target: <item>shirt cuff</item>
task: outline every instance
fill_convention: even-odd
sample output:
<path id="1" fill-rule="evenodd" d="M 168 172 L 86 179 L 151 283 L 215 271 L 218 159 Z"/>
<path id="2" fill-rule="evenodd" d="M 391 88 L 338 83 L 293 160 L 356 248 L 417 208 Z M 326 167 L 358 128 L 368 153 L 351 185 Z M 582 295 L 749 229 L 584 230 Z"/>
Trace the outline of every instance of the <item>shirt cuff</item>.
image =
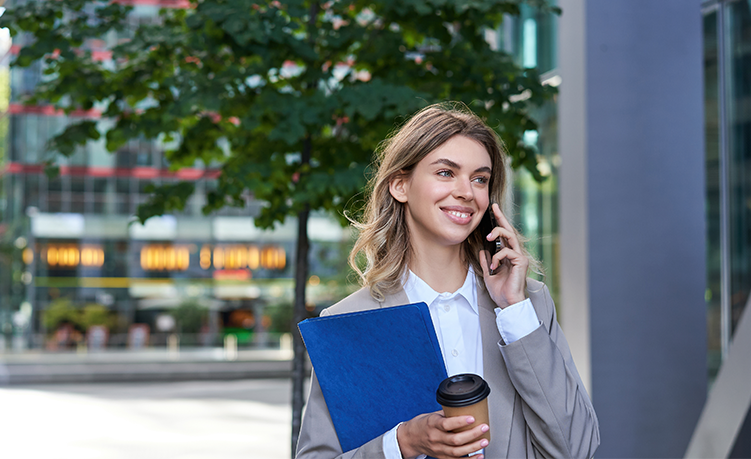
<path id="1" fill-rule="evenodd" d="M 504 309 L 499 308 L 495 308 L 497 327 L 504 342 L 508 345 L 527 335 L 539 327 L 541 323 L 538 318 L 530 299 L 526 299 L 521 302 L 509 306 Z"/>
<path id="2" fill-rule="evenodd" d="M 397 435 L 397 430 L 402 423 L 399 424 L 389 431 L 383 436 L 383 450 L 385 459 L 403 459 L 398 442 Z M 419 455 L 416 459 L 426 459 L 427 456 L 423 455 Z"/>

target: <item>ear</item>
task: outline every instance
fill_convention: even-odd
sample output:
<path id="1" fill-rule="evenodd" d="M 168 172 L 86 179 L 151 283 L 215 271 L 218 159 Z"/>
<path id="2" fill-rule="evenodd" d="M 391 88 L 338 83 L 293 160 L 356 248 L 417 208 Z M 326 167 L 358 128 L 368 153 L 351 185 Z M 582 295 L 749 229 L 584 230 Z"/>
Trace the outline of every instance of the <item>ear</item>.
<path id="1" fill-rule="evenodd" d="M 389 191 L 393 198 L 402 203 L 407 203 L 407 195 L 409 188 L 409 182 L 407 174 L 400 174 L 390 180 L 389 185 Z"/>

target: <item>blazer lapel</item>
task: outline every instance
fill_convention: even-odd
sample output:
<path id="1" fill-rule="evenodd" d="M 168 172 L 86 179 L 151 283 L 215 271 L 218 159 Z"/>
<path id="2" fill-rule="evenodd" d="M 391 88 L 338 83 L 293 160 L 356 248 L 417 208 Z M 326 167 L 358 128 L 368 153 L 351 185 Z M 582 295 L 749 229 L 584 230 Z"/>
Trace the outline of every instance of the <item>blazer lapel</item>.
<path id="1" fill-rule="evenodd" d="M 392 294 L 385 295 L 384 301 L 379 303 L 379 308 L 398 306 L 408 304 L 410 303 L 409 299 L 406 293 L 403 288 Z"/>
<path id="2" fill-rule="evenodd" d="M 496 323 L 495 304 L 484 289 L 478 285 L 477 292 L 482 338 L 484 379 L 488 382 L 491 390 L 488 400 L 491 431 L 491 440 L 489 445 L 485 450 L 485 457 L 500 458 L 507 456 L 514 407 L 515 391 L 499 349 L 498 344 L 501 339 Z"/>

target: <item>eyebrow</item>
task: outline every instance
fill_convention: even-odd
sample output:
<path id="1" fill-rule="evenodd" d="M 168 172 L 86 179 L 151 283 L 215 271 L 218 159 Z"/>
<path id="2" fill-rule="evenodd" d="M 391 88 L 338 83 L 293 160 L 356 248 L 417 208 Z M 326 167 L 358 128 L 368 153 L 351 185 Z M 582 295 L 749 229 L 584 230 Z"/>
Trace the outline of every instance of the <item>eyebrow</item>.
<path id="1" fill-rule="evenodd" d="M 445 158 L 441 158 L 430 164 L 432 165 L 439 164 L 443 164 L 449 167 L 456 169 L 461 169 L 460 165 L 453 161 Z M 492 173 L 492 168 L 484 166 L 475 170 L 474 172 L 483 172 Z"/>

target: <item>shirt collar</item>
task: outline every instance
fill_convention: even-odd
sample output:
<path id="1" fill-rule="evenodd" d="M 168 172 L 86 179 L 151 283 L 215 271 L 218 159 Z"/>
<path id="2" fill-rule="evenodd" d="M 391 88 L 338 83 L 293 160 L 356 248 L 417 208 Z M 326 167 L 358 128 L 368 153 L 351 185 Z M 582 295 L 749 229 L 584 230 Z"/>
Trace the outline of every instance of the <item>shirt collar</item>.
<path id="1" fill-rule="evenodd" d="M 430 305 L 442 294 L 432 289 L 429 285 L 410 270 L 408 270 L 407 280 L 404 283 L 404 290 L 411 302 L 418 302 L 422 301 Z M 455 292 L 445 295 L 451 298 L 460 295 L 465 298 L 475 313 L 479 314 L 476 296 L 475 275 L 472 266 L 470 265 L 463 285 Z"/>

